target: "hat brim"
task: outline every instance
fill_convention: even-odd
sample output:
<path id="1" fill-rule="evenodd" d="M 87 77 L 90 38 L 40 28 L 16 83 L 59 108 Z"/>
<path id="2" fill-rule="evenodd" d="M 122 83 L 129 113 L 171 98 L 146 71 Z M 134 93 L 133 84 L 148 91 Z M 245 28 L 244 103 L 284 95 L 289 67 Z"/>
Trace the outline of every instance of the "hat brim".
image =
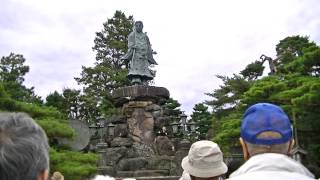
<path id="1" fill-rule="evenodd" d="M 226 173 L 228 169 L 225 163 L 223 162 L 221 162 L 219 166 L 215 167 L 209 167 L 205 169 L 203 168 L 200 169 L 191 165 L 189 162 L 188 156 L 182 160 L 182 161 L 181 165 L 183 169 L 191 175 L 195 176 L 196 177 L 206 178 L 207 177 L 213 177 L 221 175 Z"/>

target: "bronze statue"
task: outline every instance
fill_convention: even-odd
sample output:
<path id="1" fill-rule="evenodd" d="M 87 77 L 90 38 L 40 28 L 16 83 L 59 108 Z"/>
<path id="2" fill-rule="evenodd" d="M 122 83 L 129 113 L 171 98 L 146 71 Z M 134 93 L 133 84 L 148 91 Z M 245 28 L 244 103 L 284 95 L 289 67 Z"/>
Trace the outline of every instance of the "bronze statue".
<path id="1" fill-rule="evenodd" d="M 129 69 L 128 78 L 130 79 L 131 83 L 135 85 L 138 84 L 146 84 L 147 81 L 153 79 L 155 75 L 154 74 L 149 68 L 149 66 L 153 64 L 157 66 L 157 62 L 153 59 L 153 54 L 157 53 L 152 50 L 151 45 L 148 36 L 142 31 L 143 29 L 143 25 L 142 21 L 136 21 L 135 24 L 133 32 L 130 33 L 128 37 L 128 52 L 121 58 L 128 61 L 129 61 Z"/>

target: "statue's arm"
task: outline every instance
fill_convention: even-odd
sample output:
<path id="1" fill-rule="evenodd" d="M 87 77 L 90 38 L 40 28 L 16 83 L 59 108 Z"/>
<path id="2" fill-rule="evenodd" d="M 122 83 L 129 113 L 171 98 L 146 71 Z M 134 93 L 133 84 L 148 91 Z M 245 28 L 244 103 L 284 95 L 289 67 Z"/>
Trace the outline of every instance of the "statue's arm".
<path id="1" fill-rule="evenodd" d="M 128 39 L 128 49 L 136 48 L 135 47 L 135 37 L 133 36 L 135 36 L 133 32 L 129 34 Z"/>
<path id="2" fill-rule="evenodd" d="M 147 35 L 146 34 L 146 39 L 148 44 L 149 50 L 150 50 L 152 54 L 157 54 L 157 52 L 153 50 L 149 39 Z"/>
<path id="3" fill-rule="evenodd" d="M 144 37 L 146 37 L 147 43 L 150 50 L 152 51 L 152 49 L 150 41 L 147 35 Z"/>
<path id="4" fill-rule="evenodd" d="M 127 53 L 120 59 L 128 60 L 131 60 L 132 59 L 133 51 L 135 44 L 134 33 L 130 33 L 128 37 L 128 49 Z"/>
<path id="5" fill-rule="evenodd" d="M 146 38 L 148 45 L 148 52 L 149 50 L 148 55 L 149 53 L 148 57 L 149 56 L 148 60 L 150 64 L 153 64 L 158 65 L 156 61 L 154 60 L 153 55 L 154 54 L 158 54 L 154 51 L 152 50 L 154 49 L 152 49 L 150 41 L 147 35 L 146 34 Z"/>

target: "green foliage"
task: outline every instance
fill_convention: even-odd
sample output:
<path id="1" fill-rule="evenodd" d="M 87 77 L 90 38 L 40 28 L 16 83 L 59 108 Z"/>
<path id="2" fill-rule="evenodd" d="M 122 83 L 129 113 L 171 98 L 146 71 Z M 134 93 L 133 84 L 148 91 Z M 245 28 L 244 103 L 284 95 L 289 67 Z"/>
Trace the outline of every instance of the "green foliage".
<path id="1" fill-rule="evenodd" d="M 53 138 L 59 137 L 60 138 L 72 138 L 74 134 L 74 132 L 72 128 L 71 128 L 66 120 L 56 119 L 55 119 L 51 117 L 46 117 L 48 118 L 44 118 L 38 119 L 36 120 L 39 125 L 44 129 L 48 137 L 52 139 Z"/>
<path id="2" fill-rule="evenodd" d="M 4 97 L 0 97 L 0 109 L 4 111 L 17 112 L 25 112 L 34 118 L 39 118 L 47 116 L 60 119 L 62 116 L 55 108 L 47 107 L 35 104 L 28 103 L 16 101 L 5 95 L 7 91 L 3 91 L 0 84 L 0 94 L 4 95 L 2 96 Z"/>
<path id="3" fill-rule="evenodd" d="M 215 89 L 213 93 L 208 93 L 206 94 L 214 99 L 206 102 L 206 104 L 212 107 L 213 111 L 213 117 L 211 120 L 212 124 L 213 134 L 216 138 L 218 136 L 221 137 L 226 137 L 229 131 L 228 129 L 225 130 L 226 125 L 224 125 L 225 117 L 227 117 L 231 114 L 235 112 L 237 108 L 241 107 L 241 100 L 243 95 L 250 87 L 253 81 L 247 79 L 255 79 L 251 77 L 248 77 L 256 73 L 250 73 L 249 66 L 247 66 L 245 70 L 242 71 L 243 75 L 237 75 L 235 74 L 231 77 L 221 76 L 217 75 L 217 77 L 223 81 L 223 85 L 222 85 L 217 89 Z M 234 144 L 238 142 L 231 142 L 231 140 L 227 140 L 229 142 L 224 145 L 226 150 L 230 148 L 227 144 L 229 143 Z"/>
<path id="4" fill-rule="evenodd" d="M 24 75 L 29 72 L 29 66 L 24 65 L 25 59 L 22 55 L 10 53 L 10 55 L 6 57 L 2 57 L 0 61 L 0 80 L 3 82 L 17 82 L 18 84 L 22 84 L 24 80 Z"/>
<path id="5" fill-rule="evenodd" d="M 107 22 L 103 23 L 103 27 L 102 31 L 96 33 L 93 50 L 96 52 L 96 61 L 94 67 L 82 67 L 81 77 L 75 79 L 79 84 L 83 85 L 82 110 L 82 115 L 87 119 L 96 119 L 97 117 L 102 115 L 109 116 L 117 112 L 114 107 L 111 96 L 111 92 L 115 89 L 125 86 L 130 85 L 129 81 L 126 77 L 128 73 L 128 62 L 121 59 L 127 50 L 127 38 L 133 27 L 134 21 L 132 16 L 127 17 L 122 11 L 116 11 L 113 17 L 107 20 Z"/>
<path id="6" fill-rule="evenodd" d="M 176 100 L 172 99 L 174 98 L 169 98 L 166 103 L 165 103 L 163 107 L 164 107 L 165 111 L 167 111 L 166 115 L 170 116 L 171 118 L 171 122 L 177 121 L 177 119 L 180 119 L 180 114 L 181 116 L 182 112 L 180 109 L 181 104 Z"/>
<path id="7" fill-rule="evenodd" d="M 165 105 L 166 108 L 174 110 L 180 109 L 179 108 L 181 105 L 178 101 L 173 99 L 174 98 L 169 98 Z"/>
<path id="8" fill-rule="evenodd" d="M 64 102 L 66 107 L 66 111 L 69 118 L 75 119 L 79 119 L 80 117 L 80 90 L 73 89 L 67 88 L 65 89 L 63 89 L 63 94 Z"/>
<path id="9" fill-rule="evenodd" d="M 240 136 L 240 132 L 241 116 L 243 116 L 239 113 L 233 113 L 221 119 L 221 125 L 220 127 L 221 129 L 218 134 L 214 137 L 213 141 L 217 143 L 221 148 L 223 152 L 227 155 L 233 153 L 240 153 L 236 151 L 239 149 L 240 145 L 238 140 Z"/>
<path id="10" fill-rule="evenodd" d="M 199 127 L 198 130 L 200 133 L 200 139 L 206 139 L 206 134 L 207 136 L 208 131 L 211 127 L 212 121 L 212 116 L 210 112 L 208 111 L 208 107 L 201 103 L 194 105 L 193 111 L 191 115 L 192 120 L 197 123 L 198 127 Z"/>
<path id="11" fill-rule="evenodd" d="M 110 65 L 109 67 L 113 68 L 118 69 L 128 68 L 128 63 L 120 59 L 127 51 L 127 38 L 133 27 L 134 21 L 132 16 L 127 17 L 124 13 L 120 11 L 116 11 L 113 18 L 107 20 L 107 22 L 103 23 L 103 30 L 100 32 L 96 32 L 96 37 L 94 41 L 95 45 L 94 45 L 93 49 L 96 53 L 96 60 L 99 62 L 107 61 Z"/>
<path id="12" fill-rule="evenodd" d="M 60 94 L 56 91 L 53 91 L 55 92 L 49 94 L 46 98 L 46 102 L 45 105 L 48 106 L 54 107 L 58 110 L 66 115 L 67 115 L 67 108 L 68 110 L 66 103 L 65 98 Z"/>
<path id="13" fill-rule="evenodd" d="M 103 30 L 96 33 L 96 37 L 94 41 L 95 45 L 94 45 L 93 49 L 96 53 L 96 60 L 95 67 L 83 67 L 83 70 L 81 74 L 81 78 L 76 78 L 79 84 L 82 84 L 86 86 L 86 89 L 90 88 L 96 91 L 100 96 L 105 94 L 103 90 L 109 91 L 124 85 L 130 85 L 126 77 L 127 73 L 128 66 L 128 62 L 121 59 L 127 50 L 127 37 L 131 31 L 133 26 L 134 21 L 132 16 L 126 17 L 124 13 L 120 11 L 116 11 L 113 18 L 107 20 L 103 25 Z"/>
<path id="14" fill-rule="evenodd" d="M 258 102 L 268 102 L 278 104 L 281 102 L 277 102 L 274 98 L 270 98 L 275 94 L 286 89 L 286 84 L 279 77 L 275 76 L 269 76 L 255 82 L 248 91 L 245 92 L 242 101 L 243 103 L 249 105 L 247 106 L 252 105 Z"/>
<path id="15" fill-rule="evenodd" d="M 277 44 L 276 47 L 277 56 L 279 56 L 284 53 L 289 52 L 295 56 L 302 56 L 303 54 L 303 50 L 310 47 L 310 46 L 314 46 L 317 45 L 313 42 L 310 42 L 309 39 L 310 38 L 306 36 L 304 37 L 298 35 L 296 36 L 286 37 Z"/>
<path id="16" fill-rule="evenodd" d="M 277 58 L 278 60 L 275 65 L 277 66 L 278 74 L 287 74 L 288 70 L 285 66 L 290 63 L 298 57 L 300 57 L 304 55 L 304 51 L 310 48 L 310 47 L 314 47 L 317 45 L 313 42 L 310 42 L 308 37 L 296 36 L 292 36 L 284 39 L 279 42 L 276 46 Z"/>
<path id="17" fill-rule="evenodd" d="M 291 104 L 294 106 L 298 106 L 310 104 L 316 106 L 320 105 L 319 98 L 320 86 L 320 82 L 319 78 L 308 76 L 302 76 L 295 75 L 291 76 L 287 76 L 287 78 L 281 83 L 285 84 L 285 88 L 283 88 L 272 96 L 272 99 L 280 101 L 280 100 L 286 104 Z"/>
<path id="18" fill-rule="evenodd" d="M 74 119 L 83 120 L 89 123 L 89 122 L 94 121 L 95 117 L 97 117 L 101 115 L 100 111 L 104 106 L 109 105 L 106 103 L 102 103 L 102 105 L 99 110 L 96 106 L 98 102 L 102 101 L 103 102 L 103 98 L 102 100 L 95 98 L 97 97 L 88 93 L 82 94 L 81 94 L 80 90 L 65 88 L 61 94 L 55 91 L 55 92 L 48 95 L 46 99 L 46 105 L 49 106 L 55 107 L 67 117 Z M 109 107 L 108 110 L 110 110 Z"/>
<path id="19" fill-rule="evenodd" d="M 40 97 L 35 95 L 34 92 L 34 87 L 28 88 L 23 85 L 24 79 L 24 75 L 29 72 L 29 66 L 24 65 L 25 61 L 25 59 L 22 55 L 11 53 L 10 54 L 10 55 L 6 57 L 2 57 L 0 60 L 0 82 L 5 90 L 7 91 L 10 97 L 16 100 L 24 101 L 32 103 L 42 104 L 42 101 Z"/>
<path id="20" fill-rule="evenodd" d="M 249 89 L 250 85 L 251 82 L 246 80 L 245 78 L 239 75 L 234 74 L 233 77 L 230 77 L 217 75 L 217 77 L 223 81 L 223 85 L 222 85 L 217 89 L 214 90 L 213 93 L 207 93 L 205 94 L 213 98 L 213 100 L 207 101 L 205 103 L 210 106 L 211 106 L 216 117 L 220 118 L 228 114 L 238 105 L 240 101 L 239 101 L 243 94 L 245 92 Z"/>
<path id="21" fill-rule="evenodd" d="M 5 95 L 6 91 L 1 90 L 1 85 L 0 88 L 0 94 L 3 94 L 0 98 L 0 109 L 3 111 L 20 112 L 24 112 L 28 114 L 33 118 L 36 119 L 37 123 L 45 130 L 49 138 L 62 137 L 70 138 L 72 137 L 74 133 L 72 129 L 68 124 L 66 120 L 62 119 L 63 118 L 62 114 L 55 109 L 55 108 L 43 106 L 40 106 L 36 104 L 21 102 L 13 100 Z"/>
<path id="22" fill-rule="evenodd" d="M 102 100 L 101 108 L 100 106 L 101 111 L 105 116 L 110 117 L 115 114 L 119 114 L 119 109 L 116 108 L 112 101 L 108 100 L 112 98 L 109 97 Z"/>
<path id="23" fill-rule="evenodd" d="M 97 168 L 96 164 L 98 157 L 97 155 L 92 153 L 88 153 L 84 154 L 84 153 L 70 151 L 64 150 L 59 151 L 55 149 L 51 149 L 50 152 L 50 160 L 51 170 L 52 172 L 57 171 L 61 172 L 64 175 L 65 179 L 88 179 L 94 174 L 97 172 Z"/>
<path id="24" fill-rule="evenodd" d="M 39 106 L 41 105 L 27 103 L 23 102 L 18 102 L 17 100 L 16 104 L 15 111 L 20 111 L 28 113 L 31 117 L 35 118 L 48 117 L 52 117 L 58 119 L 62 118 L 62 114 L 59 112 L 54 108 L 43 106 Z"/>
<path id="25" fill-rule="evenodd" d="M 313 76 L 319 77 L 320 75 L 320 48 L 318 47 L 312 47 L 308 49 L 305 49 L 304 54 L 304 55 L 285 65 L 285 69 L 289 72 L 297 74 Z"/>
<path id="26" fill-rule="evenodd" d="M 264 68 L 263 63 L 259 61 L 255 61 L 255 62 L 248 64 L 244 70 L 240 71 L 240 73 L 243 77 L 248 79 L 249 80 L 254 80 L 261 76 L 262 76 Z"/>
<path id="27" fill-rule="evenodd" d="M 0 108 L 1 110 L 10 111 L 14 111 L 15 109 L 16 104 L 14 100 L 10 98 L 10 95 L 6 92 L 4 87 L 2 83 L 0 83 Z"/>

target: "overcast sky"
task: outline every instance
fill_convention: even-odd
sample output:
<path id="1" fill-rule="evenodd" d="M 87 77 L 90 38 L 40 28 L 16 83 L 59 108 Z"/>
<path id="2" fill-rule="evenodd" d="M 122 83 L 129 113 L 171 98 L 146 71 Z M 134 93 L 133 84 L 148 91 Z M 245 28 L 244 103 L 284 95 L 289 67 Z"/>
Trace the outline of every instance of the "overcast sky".
<path id="1" fill-rule="evenodd" d="M 157 74 L 155 81 L 155 86 L 166 87 L 170 92 L 171 96 L 182 104 L 181 108 L 190 114 L 194 105 L 209 99 L 204 93 L 211 92 L 222 84 L 215 76 L 216 74 L 231 75 L 240 71 L 248 64 L 259 58 L 262 53 L 275 58 L 275 45 L 282 39 L 288 36 L 297 35 L 308 36 L 319 45 L 320 39 L 320 1 L 316 0 L 251 0 L 219 0 L 135 0 L 5 0 L 0 0 L 0 56 L 7 56 L 12 52 L 19 54 L 23 54 L 26 59 L 26 64 L 30 66 L 30 71 L 26 77 L 25 84 L 29 87 L 34 86 L 36 94 L 44 98 L 51 92 L 55 90 L 60 92 L 63 88 L 67 87 L 80 89 L 73 77 L 80 77 L 81 66 L 92 66 L 95 61 L 95 55 L 92 49 L 96 31 L 102 31 L 102 25 L 108 18 L 112 18 L 116 10 L 121 10 L 127 15 L 133 15 L 135 20 L 141 20 L 144 24 L 144 31 L 148 33 L 153 48 L 158 54 L 154 56 L 159 65 L 155 67 Z"/>

